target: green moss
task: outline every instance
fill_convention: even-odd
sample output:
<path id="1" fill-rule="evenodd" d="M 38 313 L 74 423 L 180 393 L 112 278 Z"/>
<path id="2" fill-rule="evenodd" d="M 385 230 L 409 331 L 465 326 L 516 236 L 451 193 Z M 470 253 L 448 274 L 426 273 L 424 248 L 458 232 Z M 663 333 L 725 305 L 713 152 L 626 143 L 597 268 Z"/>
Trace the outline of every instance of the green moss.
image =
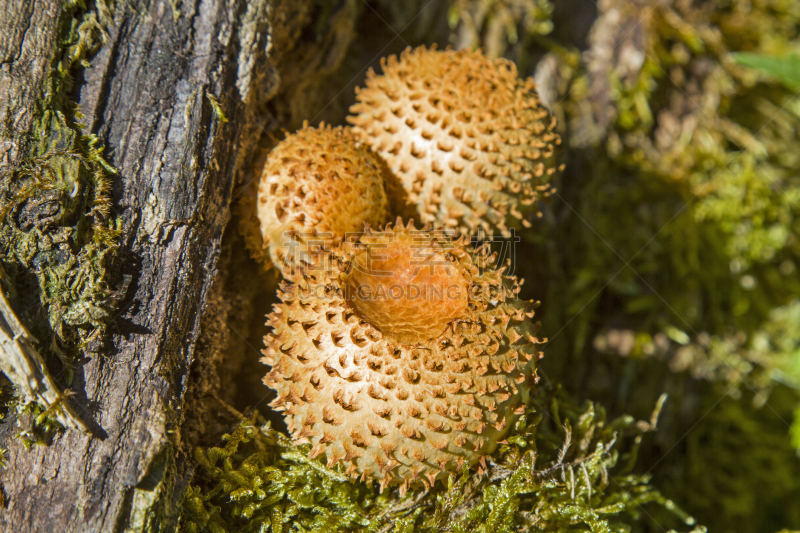
<path id="1" fill-rule="evenodd" d="M 655 503 L 672 510 L 686 523 L 694 522 L 649 485 L 649 477 L 632 475 L 617 466 L 619 459 L 632 464 L 642 433 L 655 429 L 656 412 L 650 422 L 639 421 L 627 416 L 607 422 L 604 410 L 591 403 L 578 407 L 556 391 L 541 392 L 489 463 L 486 472 L 470 474 L 466 466 L 458 476 L 451 475 L 445 484 L 439 483 L 429 492 L 413 490 L 402 496 L 394 489 L 380 493 L 377 486 L 349 481 L 339 467 L 330 469 L 317 459 L 307 459 L 308 445 L 294 446 L 286 437 L 267 426 L 257 427 L 254 420 L 245 421 L 226 439 L 226 446 L 195 450 L 197 474 L 185 497 L 182 532 L 228 532 L 283 531 L 320 532 L 337 531 L 368 532 L 384 531 L 425 533 L 460 532 L 564 531 L 620 531 L 627 521 L 639 519 L 644 504 Z M 554 416 L 543 422 L 541 414 L 547 408 Z"/>
<path id="2" fill-rule="evenodd" d="M 455 39 L 460 47 L 477 48 L 482 46 L 490 56 L 496 57 L 503 55 L 509 47 L 521 41 L 529 43 L 528 36 L 547 35 L 553 30 L 552 16 L 553 4 L 547 0 L 452 0 L 448 14 L 448 23 L 453 30 Z"/>
<path id="3" fill-rule="evenodd" d="M 110 177 L 116 172 L 105 160 L 95 135 L 85 133 L 77 107 L 68 97 L 76 69 L 85 66 L 104 40 L 105 30 L 112 22 L 114 4 L 100 0 L 89 5 L 82 1 L 66 2 L 63 7 L 61 34 L 51 67 L 35 110 L 35 128 L 31 131 L 28 157 L 10 172 L 0 177 L 0 195 L 2 202 L 0 213 L 0 262 L 10 276 L 7 283 L 11 303 L 39 341 L 44 352 L 61 358 L 69 375 L 70 360 L 83 348 L 99 337 L 111 317 L 115 301 L 113 289 L 109 287 L 106 267 L 118 244 L 120 233 L 118 220 L 111 215 Z"/>
<path id="4" fill-rule="evenodd" d="M 57 404 L 48 409 L 34 402 L 23 404 L 14 400 L 8 407 L 16 412 L 17 430 L 13 437 L 19 439 L 27 450 L 35 444 L 49 444 L 56 432 L 60 431 L 64 428 L 53 416 L 53 409 L 57 408 Z"/>
<path id="5" fill-rule="evenodd" d="M 268 427 L 258 428 L 248 422 L 244 422 L 232 434 L 225 437 L 227 443 L 224 448 L 195 449 L 195 459 L 199 471 L 196 486 L 190 486 L 184 498 L 184 532 L 259 531 L 280 531 L 284 523 L 289 522 L 302 526 L 301 531 L 326 531 L 349 530 L 367 524 L 365 508 L 372 507 L 373 493 L 364 487 L 349 482 L 345 476 L 305 457 L 308 450 L 299 450 L 292 446 L 286 438 Z"/>
<path id="6" fill-rule="evenodd" d="M 555 102 L 565 128 L 565 139 L 572 148 L 567 165 L 587 165 L 585 174 L 570 179 L 556 201 L 555 213 L 569 215 L 550 235 L 530 234 L 526 237 L 539 246 L 562 243 L 553 253 L 549 293 L 545 328 L 556 332 L 566 323 L 571 346 L 558 346 L 582 358 L 596 345 L 612 322 L 624 323 L 637 342 L 624 355 L 663 355 L 676 370 L 689 370 L 697 377 L 738 381 L 744 374 L 747 385 L 769 388 L 770 380 L 781 379 L 797 344 L 799 328 L 790 325 L 784 328 L 785 339 L 794 339 L 793 347 L 763 339 L 780 309 L 791 307 L 800 297 L 800 283 L 795 273 L 800 261 L 800 156 L 800 105 L 792 90 L 734 62 L 732 52 L 744 50 L 762 55 L 787 55 L 796 48 L 798 3 L 775 0 L 756 3 L 741 1 L 649 6 L 611 0 L 604 3 L 590 35 L 590 47 L 579 66 L 565 50 L 553 49 L 570 81 L 559 85 L 564 94 Z M 602 305 L 613 305 L 613 318 Z"/>
<path id="7" fill-rule="evenodd" d="M 543 260 L 517 267 L 542 301 L 543 330 L 554 337 L 545 350 L 544 368 L 570 389 L 622 410 L 633 411 L 665 389 L 673 391 L 682 408 L 671 413 L 658 447 L 647 450 L 657 486 L 718 531 L 774 531 L 782 527 L 798 527 L 796 470 L 800 423 L 795 414 L 793 447 L 787 424 L 800 403 L 800 240 L 800 134 L 800 103 L 786 71 L 766 57 L 797 57 L 799 3 L 776 0 L 660 4 L 604 0 L 580 63 L 574 64 L 575 51 L 554 48 L 548 59 L 558 62 L 554 107 L 562 122 L 567 168 L 545 222 L 522 236 Z M 766 73 L 741 66 L 743 56 L 769 66 Z"/>

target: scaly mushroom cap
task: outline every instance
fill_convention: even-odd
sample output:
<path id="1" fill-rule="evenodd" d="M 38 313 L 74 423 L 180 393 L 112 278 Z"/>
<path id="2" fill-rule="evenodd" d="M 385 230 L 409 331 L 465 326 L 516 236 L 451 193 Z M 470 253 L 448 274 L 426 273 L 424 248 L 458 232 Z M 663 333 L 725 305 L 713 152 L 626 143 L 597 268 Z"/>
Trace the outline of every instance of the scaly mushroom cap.
<path id="1" fill-rule="evenodd" d="M 411 224 L 405 228 L 399 220 L 396 227 L 377 233 L 369 232 L 334 249 L 339 272 L 306 271 L 299 282 L 282 286 L 281 301 L 267 318 L 272 331 L 266 338 L 263 362 L 273 366 L 263 381 L 279 393 L 271 406 L 285 412 L 289 429 L 298 443 L 310 442 L 312 457 L 325 453 L 329 467 L 343 461 L 349 476 L 381 480 L 381 487 L 399 483 L 403 492 L 414 482 L 432 486 L 436 478 L 491 453 L 521 412 L 537 379 L 535 363 L 540 356 L 531 306 L 517 299 L 519 286 L 515 278 L 502 275 L 504 268 L 495 268 L 486 249 L 473 250 L 465 237 L 453 242 L 440 231 L 415 230 Z"/>
<path id="2" fill-rule="evenodd" d="M 365 225 L 377 227 L 385 223 L 388 216 L 388 204 L 384 186 L 382 163 L 369 149 L 357 140 L 348 128 L 324 126 L 312 128 L 305 123 L 302 129 L 288 136 L 271 151 L 263 170 L 257 196 L 257 212 L 262 236 L 273 264 L 290 277 L 306 264 L 316 264 L 323 256 L 323 250 L 346 233 L 363 231 Z"/>
<path id="3" fill-rule="evenodd" d="M 531 79 L 519 79 L 514 63 L 503 59 L 489 59 L 479 52 L 426 49 L 404 50 L 399 60 L 393 55 L 381 62 L 383 74 L 378 76 L 370 69 L 365 89 L 357 89 L 357 103 L 351 107 L 353 131 L 386 161 L 393 174 L 399 179 L 410 203 L 414 204 L 422 221 L 475 233 L 480 227 L 487 232 L 497 229 L 507 236 L 515 218 L 530 226 L 522 216 L 536 201 L 538 196 L 552 193 L 546 182 L 556 170 L 550 159 L 560 139 L 554 131 L 555 119 L 540 102 Z"/>

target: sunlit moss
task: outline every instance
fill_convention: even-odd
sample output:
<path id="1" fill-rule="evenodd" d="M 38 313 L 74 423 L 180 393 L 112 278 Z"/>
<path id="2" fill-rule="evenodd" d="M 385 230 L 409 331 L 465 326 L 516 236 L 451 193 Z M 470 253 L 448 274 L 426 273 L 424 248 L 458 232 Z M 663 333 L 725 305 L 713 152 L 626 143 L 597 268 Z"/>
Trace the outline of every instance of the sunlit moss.
<path id="1" fill-rule="evenodd" d="M 628 474 L 643 433 L 654 430 L 658 408 L 650 421 L 635 421 L 631 416 L 608 421 L 603 409 L 590 403 L 579 407 L 553 390 L 537 395 L 534 408 L 517 423 L 514 432 L 487 463 L 484 473 L 470 473 L 466 467 L 457 475 L 451 475 L 446 487 L 439 482 L 432 491 L 411 491 L 401 498 L 394 489 L 380 492 L 377 486 L 349 481 L 341 469 L 330 469 L 318 460 L 307 459 L 308 445 L 294 446 L 285 437 L 266 426 L 259 427 L 246 420 L 226 439 L 226 446 L 195 450 L 197 474 L 185 497 L 182 530 L 190 532 L 279 531 L 288 524 L 296 531 L 410 532 L 421 533 L 455 532 L 570 531 L 618 531 L 628 527 L 623 524 L 640 518 L 643 505 L 654 502 L 673 512 L 677 523 L 694 521 L 649 485 L 649 477 Z M 545 405 L 552 416 L 542 421 Z"/>
<path id="2" fill-rule="evenodd" d="M 606 0 L 599 3 L 599 16 L 589 36 L 590 47 L 577 67 L 563 50 L 555 50 L 551 58 L 560 58 L 570 82 L 560 83 L 556 114 L 564 117 L 565 140 L 579 153 L 602 157 L 579 184 L 581 195 L 562 194 L 557 209 L 575 213 L 580 218 L 568 228 L 571 243 L 557 253 L 576 266 L 568 275 L 569 297 L 558 314 L 545 317 L 556 327 L 601 293 L 619 300 L 618 317 L 626 317 L 643 339 L 680 330 L 692 346 L 716 359 L 714 363 L 731 380 L 753 371 L 777 377 L 785 358 L 757 348 L 758 331 L 769 329 L 773 311 L 800 297 L 800 286 L 794 272 L 800 258 L 800 217 L 800 158 L 796 149 L 800 140 L 800 106 L 793 89 L 765 73 L 741 66 L 730 52 L 786 55 L 797 48 L 799 5 L 784 1 L 687 3 L 625 2 Z M 596 319 L 593 302 L 576 320 L 575 328 L 585 328 Z M 578 337 L 576 350 L 591 344 L 588 338 Z"/>
<path id="3" fill-rule="evenodd" d="M 19 440 L 27 450 L 34 444 L 49 444 L 56 432 L 63 429 L 63 426 L 52 416 L 52 412 L 36 403 L 23 404 L 15 401 L 10 403 L 9 408 L 14 410 L 17 423 L 17 430 L 13 437 Z"/>
<path id="4" fill-rule="evenodd" d="M 589 49 L 581 53 L 554 47 L 538 65 L 537 76 L 563 128 L 567 168 L 541 231 L 522 236 L 547 258 L 547 266 L 529 270 L 542 279 L 543 331 L 558 331 L 548 350 L 562 356 L 543 360 L 543 366 L 579 390 L 601 391 L 612 405 L 626 405 L 626 398 L 646 396 L 645 386 L 679 386 L 687 391 L 685 412 L 671 416 L 697 424 L 690 457 L 678 453 L 657 464 L 657 475 L 694 468 L 706 470 L 658 486 L 693 508 L 714 507 L 713 529 L 757 529 L 757 519 L 744 523 L 744 508 L 763 518 L 767 501 L 789 502 L 794 494 L 784 474 L 797 463 L 789 449 L 789 422 L 800 400 L 800 324 L 798 320 L 800 236 L 800 106 L 789 65 L 795 64 L 798 47 L 800 4 L 785 1 L 635 2 L 603 0 L 589 38 Z M 622 373 L 656 368 L 654 358 L 676 374 L 642 384 L 627 383 Z M 790 505 L 776 503 L 768 512 L 773 527 L 800 524 Z M 606 383 L 598 383 L 597 367 L 610 362 Z M 762 423 L 779 409 L 784 421 L 771 427 Z M 725 394 L 724 413 L 716 413 L 715 403 Z M 765 484 L 775 491 L 767 499 L 759 488 Z M 800 422 L 795 421 L 792 435 L 797 446 Z M 705 409 L 691 407 L 698 398 Z M 696 380 L 725 383 L 718 387 Z M 617 360 L 597 353 L 620 355 Z"/>

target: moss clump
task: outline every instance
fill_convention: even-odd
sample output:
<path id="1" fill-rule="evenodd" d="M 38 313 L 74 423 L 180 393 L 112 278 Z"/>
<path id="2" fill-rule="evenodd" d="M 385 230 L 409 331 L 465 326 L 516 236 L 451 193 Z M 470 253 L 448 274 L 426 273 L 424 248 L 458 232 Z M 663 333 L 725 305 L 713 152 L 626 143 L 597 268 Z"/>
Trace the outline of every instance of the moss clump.
<path id="1" fill-rule="evenodd" d="M 566 142 L 594 158 L 592 170 L 579 184 L 584 202 L 565 191 L 563 198 L 581 218 L 571 230 L 575 248 L 561 254 L 573 256 L 580 268 L 569 273 L 571 300 L 581 306 L 612 279 L 606 291 L 624 303 L 624 314 L 632 317 L 650 337 L 676 327 L 695 343 L 701 333 L 722 339 L 728 327 L 750 339 L 753 330 L 764 327 L 774 307 L 788 305 L 800 296 L 800 285 L 793 274 L 799 259 L 797 215 L 800 211 L 800 158 L 796 157 L 800 116 L 793 91 L 736 64 L 729 52 L 741 50 L 775 54 L 788 52 L 798 35 L 798 5 L 784 2 L 711 2 L 702 6 L 687 3 L 674 6 L 609 0 L 600 3 L 600 11 L 589 38 L 591 47 L 571 76 L 568 93 L 558 107 L 570 130 Z M 729 362 L 736 368 L 746 358 L 747 341 Z M 578 319 L 584 328 L 592 318 L 589 312 Z M 562 53 L 563 65 L 568 71 L 571 58 Z M 631 268 L 619 268 L 629 259 Z M 582 155 L 572 154 L 575 165 Z"/>
<path id="2" fill-rule="evenodd" d="M 54 406 L 48 409 L 35 402 L 23 404 L 17 401 L 11 401 L 8 408 L 15 410 L 18 431 L 15 433 L 14 437 L 20 440 L 25 448 L 28 449 L 34 444 L 49 444 L 55 433 L 63 429 L 63 426 L 57 421 L 53 415 L 58 406 Z"/>
<path id="3" fill-rule="evenodd" d="M 800 261 L 800 193 L 800 159 L 797 154 L 800 113 L 790 79 L 780 75 L 774 57 L 791 62 L 799 33 L 797 3 L 774 1 L 664 4 L 603 0 L 589 36 L 589 49 L 583 55 L 556 47 L 539 65 L 540 94 L 552 94 L 551 102 L 570 150 L 564 179 L 546 226 L 523 237 L 543 252 L 551 264 L 521 274 L 530 279 L 547 279 L 547 288 L 536 297 L 550 303 L 543 317 L 544 330 L 556 331 L 568 324 L 551 349 L 584 359 L 601 350 L 640 359 L 658 356 L 673 370 L 701 379 L 729 381 L 767 393 L 776 383 L 798 383 L 796 357 L 800 328 L 785 319 L 800 302 L 800 283 L 795 273 Z M 760 71 L 743 67 L 737 56 L 761 63 Z M 615 345 L 621 331 L 629 341 Z"/>
<path id="4" fill-rule="evenodd" d="M 254 420 L 245 420 L 231 435 L 225 435 L 226 446 L 194 450 L 198 471 L 184 499 L 182 532 L 225 532 L 286 531 L 289 523 L 293 531 L 411 532 L 415 533 L 529 531 L 618 531 L 628 527 L 625 522 L 641 517 L 642 505 L 655 502 L 670 510 L 685 523 L 694 522 L 649 485 L 649 477 L 628 474 L 628 467 L 617 467 L 620 458 L 623 465 L 633 464 L 642 434 L 655 428 L 656 410 L 651 421 L 637 421 L 627 416 L 608 422 L 604 410 L 589 402 L 579 407 L 553 389 L 537 394 L 528 411 L 516 424 L 513 434 L 487 462 L 485 473 L 469 475 L 467 467 L 427 491 L 411 491 L 401 498 L 396 490 L 380 492 L 378 487 L 349 481 L 343 467 L 327 468 L 319 459 L 308 459 L 309 445 L 295 446 L 284 436 L 267 426 L 257 427 Z M 543 421 L 541 413 L 547 409 L 552 415 Z"/>
<path id="5" fill-rule="evenodd" d="M 348 482 L 348 478 L 316 461 L 307 459 L 307 450 L 296 449 L 287 438 L 266 426 L 259 428 L 250 421 L 244 421 L 233 433 L 223 438 L 228 441 L 224 448 L 196 449 L 194 455 L 199 470 L 194 485 L 190 485 L 184 498 L 184 522 L 182 530 L 191 533 L 206 531 L 217 533 L 228 531 L 254 532 L 263 531 L 281 531 L 284 524 L 290 522 L 301 526 L 306 531 L 324 531 L 353 530 L 368 523 L 365 509 L 373 505 L 370 491 L 360 485 Z"/>
<path id="6" fill-rule="evenodd" d="M 27 144 L 27 158 L 0 176 L 0 262 L 8 274 L 7 289 L 12 304 L 39 342 L 45 353 L 58 356 L 67 364 L 81 348 L 91 348 L 100 337 L 118 298 L 110 287 L 106 267 L 118 244 L 120 232 L 118 222 L 111 214 L 110 175 L 116 172 L 105 160 L 95 136 L 84 133 L 77 107 L 68 97 L 75 69 L 85 64 L 104 41 L 104 29 L 112 23 L 114 4 L 98 0 L 90 11 L 83 2 L 68 2 L 63 7 L 61 38 L 34 114 L 35 125 Z"/>
<path id="7" fill-rule="evenodd" d="M 531 36 L 547 35 L 553 30 L 551 18 L 553 4 L 547 0 L 454 0 L 449 3 L 448 22 L 453 32 L 451 39 L 458 48 L 484 48 L 489 57 L 502 57 L 509 47 L 521 42 L 523 47 L 531 45 Z"/>
<path id="8" fill-rule="evenodd" d="M 796 274 L 800 259 L 800 157 L 800 110 L 791 79 L 779 71 L 774 58 L 795 61 L 799 31 L 797 2 L 710 1 L 663 4 L 659 2 L 602 0 L 584 52 L 556 48 L 539 64 L 537 76 L 564 128 L 562 136 L 569 147 L 565 172 L 553 205 L 538 233 L 523 236 L 546 260 L 535 266 L 521 265 L 521 275 L 539 284 L 535 296 L 550 305 L 542 311 L 543 331 L 559 331 L 548 347 L 543 367 L 572 390 L 580 390 L 622 410 L 633 410 L 668 386 L 675 390 L 685 409 L 673 414 L 660 450 L 680 442 L 691 426 L 708 440 L 695 446 L 691 463 L 709 467 L 703 475 L 715 483 L 685 478 L 668 487 L 690 511 L 701 513 L 700 501 L 722 505 L 723 478 L 740 501 L 762 501 L 752 458 L 767 458 L 777 446 L 759 420 L 771 416 L 779 400 L 796 409 L 800 395 L 781 386 L 798 389 L 800 283 Z M 702 426 L 712 423 L 721 394 L 738 400 L 739 425 L 719 423 L 712 439 Z M 653 468 L 657 477 L 688 468 L 688 456 L 676 454 Z M 787 504 L 770 516 L 774 528 L 800 525 Z M 752 452 L 740 448 L 734 453 L 725 447 L 728 431 L 753 444 Z M 755 461 L 780 485 L 782 473 L 772 461 Z M 738 529 L 767 528 L 754 519 L 746 525 L 739 514 Z M 734 527 L 722 516 L 718 528 Z M 697 380 L 727 383 L 720 388 Z M 782 400 L 769 393 L 781 389 Z"/>
<path id="9" fill-rule="evenodd" d="M 78 151 L 54 149 L 30 161 L 3 183 L 6 202 L 0 216 L 0 255 L 15 289 L 14 300 L 37 300 L 55 336 L 46 336 L 43 326 L 36 327 L 36 316 L 25 317 L 32 323 L 39 339 L 52 342 L 54 348 L 88 340 L 109 318 L 111 291 L 105 282 L 105 268 L 108 257 L 116 247 L 119 233 L 115 221 L 108 221 L 109 212 L 107 184 L 103 169 L 92 168 L 92 162 Z M 29 286 L 35 278 L 36 286 Z"/>

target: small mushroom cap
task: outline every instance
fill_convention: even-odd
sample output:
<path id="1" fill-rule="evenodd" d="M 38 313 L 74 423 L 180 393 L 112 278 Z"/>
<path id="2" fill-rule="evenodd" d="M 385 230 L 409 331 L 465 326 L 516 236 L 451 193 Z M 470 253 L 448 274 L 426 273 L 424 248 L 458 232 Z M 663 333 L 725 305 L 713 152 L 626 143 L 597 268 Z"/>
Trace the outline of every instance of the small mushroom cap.
<path id="1" fill-rule="evenodd" d="M 474 233 L 480 230 L 490 233 L 496 230 L 508 236 L 509 226 L 530 224 L 523 216 L 539 198 L 553 192 L 546 181 L 557 170 L 552 161 L 553 152 L 560 139 L 554 131 L 555 119 L 540 102 L 531 79 L 520 79 L 513 63 L 503 59 L 490 59 L 480 52 L 427 49 L 420 47 L 382 61 L 382 76 L 369 71 L 365 88 L 357 90 L 357 103 L 351 107 L 353 131 L 384 159 L 423 222 Z"/>
<path id="2" fill-rule="evenodd" d="M 297 282 L 282 285 L 281 301 L 267 318 L 272 330 L 265 338 L 264 362 L 272 367 L 263 382 L 278 392 L 272 407 L 285 413 L 289 429 L 297 443 L 311 443 L 311 457 L 325 454 L 329 466 L 345 462 L 348 475 L 400 486 L 402 491 L 416 484 L 432 485 L 436 479 L 458 470 L 462 464 L 472 465 L 493 451 L 514 423 L 537 380 L 536 362 L 540 356 L 531 306 L 517 298 L 519 287 L 514 277 L 505 277 L 485 250 L 474 251 L 465 237 L 453 242 L 430 230 L 421 231 L 399 225 L 338 244 L 333 251 L 340 273 L 307 270 Z M 465 304 L 443 301 L 448 319 L 437 319 L 424 304 L 418 320 L 403 309 L 417 309 L 417 300 L 399 297 L 392 307 L 404 325 L 398 332 L 388 320 L 390 316 L 358 302 L 359 296 L 344 297 L 353 279 L 353 263 L 363 259 L 365 250 L 381 245 L 390 261 L 388 272 L 404 277 L 409 263 L 414 241 L 434 259 L 433 277 L 409 277 L 412 281 L 438 282 L 446 278 L 447 268 L 459 286 L 471 287 Z M 373 287 L 385 282 L 378 276 L 364 279 Z M 436 327 L 426 327 L 425 321 L 436 322 Z"/>
<path id="3" fill-rule="evenodd" d="M 298 132 L 289 135 L 269 153 L 258 187 L 257 210 L 264 246 L 268 251 L 273 264 L 290 278 L 309 265 L 318 265 L 326 255 L 325 250 L 336 240 L 351 232 L 361 232 L 366 226 L 378 227 L 387 221 L 388 205 L 383 176 L 384 170 L 382 162 L 345 127 L 328 127 L 310 128 L 306 122 Z"/>
<path id="4" fill-rule="evenodd" d="M 451 321 L 463 315 L 468 304 L 468 280 L 445 254 L 453 245 L 443 232 L 411 230 L 407 231 L 364 235 L 354 247 L 353 256 L 342 279 L 345 298 L 361 317 L 386 335 L 399 341 L 412 342 L 431 339 L 440 335 Z"/>

